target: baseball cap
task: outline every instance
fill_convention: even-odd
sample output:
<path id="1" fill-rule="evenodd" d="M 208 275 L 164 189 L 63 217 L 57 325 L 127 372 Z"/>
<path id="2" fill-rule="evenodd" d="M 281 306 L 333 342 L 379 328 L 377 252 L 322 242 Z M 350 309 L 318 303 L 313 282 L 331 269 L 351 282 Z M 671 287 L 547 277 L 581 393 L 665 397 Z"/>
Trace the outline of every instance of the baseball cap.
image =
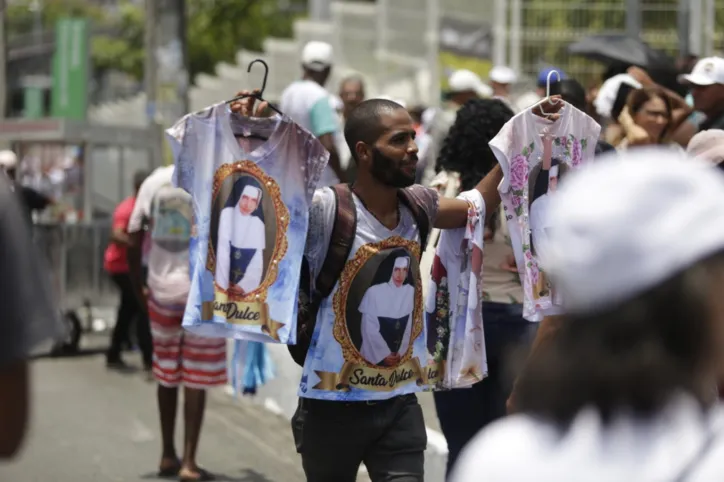
<path id="1" fill-rule="evenodd" d="M 553 67 L 548 67 L 550 68 L 545 68 L 540 71 L 539 72 L 536 85 L 539 87 L 546 87 L 548 80 L 548 76 L 552 71 L 556 71 L 559 75 L 561 81 L 567 78 L 565 73 L 560 69 Z M 550 80 L 552 84 L 559 81 L 558 76 L 552 75 Z"/>
<path id="2" fill-rule="evenodd" d="M 489 86 L 482 82 L 479 76 L 470 70 L 460 69 L 452 73 L 448 79 L 449 92 L 454 93 L 470 91 L 476 92 L 480 97 L 488 97 L 492 95 L 493 91 Z"/>
<path id="3" fill-rule="evenodd" d="M 588 165 L 569 175 L 550 202 L 546 225 L 553 227 L 538 249 L 541 267 L 548 273 L 561 296 L 565 309 L 570 313 L 595 311 L 629 300 L 653 288 L 692 265 L 724 249 L 724 173 L 708 163 L 669 150 L 640 148 Z"/>
<path id="4" fill-rule="evenodd" d="M 678 76 L 679 83 L 700 86 L 707 86 L 717 84 L 724 84 L 724 58 L 718 57 L 708 57 L 698 61 L 690 74 L 683 74 Z"/>
<path id="5" fill-rule="evenodd" d="M 2 150 L 0 153 L 0 167 L 6 169 L 11 169 L 17 167 L 17 156 L 13 151 L 9 150 Z"/>
<path id="6" fill-rule="evenodd" d="M 331 66 L 333 59 L 333 47 L 328 43 L 320 41 L 310 41 L 304 46 L 301 57 L 302 64 L 308 69 L 316 71 L 322 71 Z"/>
<path id="7" fill-rule="evenodd" d="M 495 66 L 490 70 L 489 77 L 490 81 L 495 82 L 501 84 L 514 84 L 517 80 L 517 76 L 514 70 L 506 66 Z"/>

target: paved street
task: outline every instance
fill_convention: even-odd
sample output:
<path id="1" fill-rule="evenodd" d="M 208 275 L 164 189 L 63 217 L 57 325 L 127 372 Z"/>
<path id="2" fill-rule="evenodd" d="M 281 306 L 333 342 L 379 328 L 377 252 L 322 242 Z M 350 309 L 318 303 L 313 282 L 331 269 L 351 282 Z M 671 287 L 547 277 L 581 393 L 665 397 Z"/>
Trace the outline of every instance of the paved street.
<path id="1" fill-rule="evenodd" d="M 157 480 L 155 474 L 160 447 L 154 385 L 144 380 L 140 373 L 122 374 L 106 371 L 102 354 L 59 359 L 41 358 L 33 363 L 34 404 L 32 430 L 21 455 L 14 463 L 0 466 L 0 479 L 4 482 L 121 482 Z M 288 421 L 265 410 L 259 405 L 233 399 L 220 390 L 210 396 L 201 443 L 199 461 L 204 467 L 218 475 L 220 481 L 267 482 L 295 482 L 304 480 L 299 459 L 295 452 Z M 180 442 L 183 426 L 180 419 L 176 435 Z"/>

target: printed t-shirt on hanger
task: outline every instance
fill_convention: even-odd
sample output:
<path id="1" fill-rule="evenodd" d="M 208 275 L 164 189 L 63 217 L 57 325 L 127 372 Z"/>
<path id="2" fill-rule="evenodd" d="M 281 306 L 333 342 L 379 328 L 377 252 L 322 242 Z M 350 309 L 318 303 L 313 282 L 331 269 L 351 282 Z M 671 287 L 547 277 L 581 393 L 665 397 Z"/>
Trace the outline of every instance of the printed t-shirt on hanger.
<path id="1" fill-rule="evenodd" d="M 191 287 L 183 322 L 185 328 L 199 335 L 294 344 L 296 335 L 297 292 L 310 204 L 316 185 L 330 155 L 315 137 L 287 117 L 253 118 L 233 114 L 225 104 L 217 104 L 196 113 L 187 115 L 167 131 L 177 168 L 174 182 L 192 195 L 195 224 L 190 243 Z"/>
<path id="2" fill-rule="evenodd" d="M 565 104 L 559 119 L 553 122 L 533 114 L 532 109 L 527 109 L 506 123 L 489 145 L 499 162 L 504 174 L 504 178 L 499 188 L 524 293 L 523 317 L 531 321 L 541 321 L 545 315 L 554 315 L 563 313 L 562 301 L 548 280 L 544 268 L 538 261 L 537 251 L 544 243 L 548 230 L 555 228 L 545 225 L 547 208 L 551 196 L 555 195 L 558 181 L 564 182 L 568 172 L 593 159 L 601 128 L 592 118 L 569 104 Z"/>

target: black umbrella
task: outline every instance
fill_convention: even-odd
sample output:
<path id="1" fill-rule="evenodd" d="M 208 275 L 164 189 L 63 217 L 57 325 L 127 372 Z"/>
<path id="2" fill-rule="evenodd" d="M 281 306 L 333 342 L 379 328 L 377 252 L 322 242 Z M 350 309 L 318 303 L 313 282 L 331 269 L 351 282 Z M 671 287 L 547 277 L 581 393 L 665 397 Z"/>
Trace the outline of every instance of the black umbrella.
<path id="1" fill-rule="evenodd" d="M 668 55 L 661 51 L 654 49 L 640 39 L 620 34 L 600 34 L 587 37 L 568 46 L 568 52 L 574 55 L 578 55 L 609 64 L 618 62 L 636 66 L 646 69 L 673 66 L 674 62 Z"/>

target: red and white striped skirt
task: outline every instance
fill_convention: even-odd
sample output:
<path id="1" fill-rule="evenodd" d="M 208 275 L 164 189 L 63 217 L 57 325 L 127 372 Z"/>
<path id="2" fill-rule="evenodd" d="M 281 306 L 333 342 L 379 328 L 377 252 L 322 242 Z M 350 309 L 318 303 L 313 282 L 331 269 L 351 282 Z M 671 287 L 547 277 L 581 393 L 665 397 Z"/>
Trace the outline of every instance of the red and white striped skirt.
<path id="1" fill-rule="evenodd" d="M 226 346 L 226 339 L 200 337 L 184 330 L 181 326 L 185 304 L 165 305 L 157 302 L 149 295 L 148 309 L 153 340 L 153 374 L 160 384 L 169 387 L 175 387 L 181 384 L 191 388 L 204 389 L 227 384 Z"/>

